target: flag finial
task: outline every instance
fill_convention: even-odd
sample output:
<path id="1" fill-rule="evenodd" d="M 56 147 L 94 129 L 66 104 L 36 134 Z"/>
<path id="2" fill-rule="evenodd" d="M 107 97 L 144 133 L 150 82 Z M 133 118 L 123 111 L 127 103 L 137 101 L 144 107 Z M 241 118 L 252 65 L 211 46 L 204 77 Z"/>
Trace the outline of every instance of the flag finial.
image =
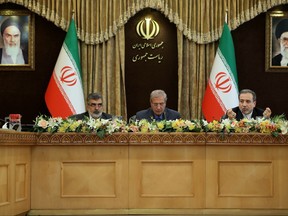
<path id="1" fill-rule="evenodd" d="M 228 25 L 228 9 L 226 7 L 225 16 L 225 21 Z"/>

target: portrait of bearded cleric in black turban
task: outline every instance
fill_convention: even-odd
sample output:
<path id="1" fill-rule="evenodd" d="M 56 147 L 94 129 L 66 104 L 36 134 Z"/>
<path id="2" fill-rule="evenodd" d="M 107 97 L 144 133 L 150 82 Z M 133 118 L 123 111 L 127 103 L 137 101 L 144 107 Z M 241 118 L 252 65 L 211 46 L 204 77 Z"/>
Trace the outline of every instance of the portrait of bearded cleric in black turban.
<path id="1" fill-rule="evenodd" d="M 276 23 L 274 25 L 274 38 L 273 49 L 272 66 L 280 66 L 287 67 L 288 65 L 288 18 L 283 18 L 285 19 L 281 19 Z"/>
<path id="2" fill-rule="evenodd" d="M 0 65 L 23 65 L 28 64 L 28 45 L 29 39 L 28 41 L 29 36 L 28 25 L 28 16 L 0 16 L 0 30 L 1 34 L 0 39 Z"/>

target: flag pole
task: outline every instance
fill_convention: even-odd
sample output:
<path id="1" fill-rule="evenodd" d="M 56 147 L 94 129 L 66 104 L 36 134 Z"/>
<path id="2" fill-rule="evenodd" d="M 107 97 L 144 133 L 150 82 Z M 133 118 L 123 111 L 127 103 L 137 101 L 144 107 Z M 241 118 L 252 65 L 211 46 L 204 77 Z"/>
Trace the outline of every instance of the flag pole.
<path id="1" fill-rule="evenodd" d="M 213 65 L 210 74 L 210 78 L 208 82 L 204 95 L 202 103 L 202 110 L 204 118 L 209 122 L 215 120 L 219 121 L 228 109 L 235 107 L 239 105 L 238 96 L 238 79 L 237 75 L 235 53 L 234 48 L 233 41 L 230 30 L 227 23 L 224 23 L 223 28 L 222 34 L 220 38 L 219 45 L 215 56 Z M 228 10 L 226 10 L 225 17 L 225 22 L 228 22 Z"/>
<path id="2" fill-rule="evenodd" d="M 47 89 L 45 93 L 45 101 L 48 109 L 50 113 L 53 117 L 60 117 L 65 118 L 77 114 L 82 113 L 86 111 L 82 80 L 81 66 L 80 59 L 76 25 L 74 19 L 72 18 L 68 27 L 66 35 L 61 49 L 49 82 Z"/>
<path id="3" fill-rule="evenodd" d="M 76 10 L 72 9 L 72 19 L 76 18 L 75 17 L 75 11 Z"/>

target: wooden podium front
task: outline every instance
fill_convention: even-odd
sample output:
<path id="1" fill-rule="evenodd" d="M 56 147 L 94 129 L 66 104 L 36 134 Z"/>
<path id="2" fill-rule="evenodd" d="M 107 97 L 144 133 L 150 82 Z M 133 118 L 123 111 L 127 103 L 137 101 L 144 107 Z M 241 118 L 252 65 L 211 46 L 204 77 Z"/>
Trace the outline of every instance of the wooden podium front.
<path id="1" fill-rule="evenodd" d="M 275 137 L 263 134 L 232 134 L 223 136 L 219 134 L 209 133 L 122 133 L 114 134 L 103 139 L 91 134 L 72 134 L 68 133 L 42 134 L 24 132 L 16 133 L 0 133 L 0 215 L 16 215 L 27 211 L 29 215 L 54 215 L 129 214 L 202 214 L 207 215 L 222 212 L 248 215 L 271 214 L 288 214 L 288 155 L 288 136 L 282 135 Z"/>

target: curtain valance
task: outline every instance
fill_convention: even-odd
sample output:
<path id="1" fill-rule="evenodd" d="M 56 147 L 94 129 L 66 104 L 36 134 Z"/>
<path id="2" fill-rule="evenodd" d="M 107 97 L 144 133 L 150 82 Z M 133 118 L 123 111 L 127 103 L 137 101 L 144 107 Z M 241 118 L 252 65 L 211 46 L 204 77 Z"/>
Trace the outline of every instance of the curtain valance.
<path id="1" fill-rule="evenodd" d="M 220 37 L 225 16 L 227 10 L 228 24 L 232 30 L 236 28 L 243 23 L 277 5 L 288 3 L 288 0 L 200 0 L 107 0 L 0 0 L 0 3 L 15 3 L 23 6 L 52 22 L 63 30 L 67 30 L 69 22 L 71 18 L 73 9 L 75 12 L 75 19 L 77 26 L 79 39 L 87 44 L 98 44 L 108 40 L 116 34 L 133 15 L 144 8 L 149 7 L 160 11 L 172 22 L 173 22 L 188 40 L 201 44 L 205 44 L 215 41 Z"/>

